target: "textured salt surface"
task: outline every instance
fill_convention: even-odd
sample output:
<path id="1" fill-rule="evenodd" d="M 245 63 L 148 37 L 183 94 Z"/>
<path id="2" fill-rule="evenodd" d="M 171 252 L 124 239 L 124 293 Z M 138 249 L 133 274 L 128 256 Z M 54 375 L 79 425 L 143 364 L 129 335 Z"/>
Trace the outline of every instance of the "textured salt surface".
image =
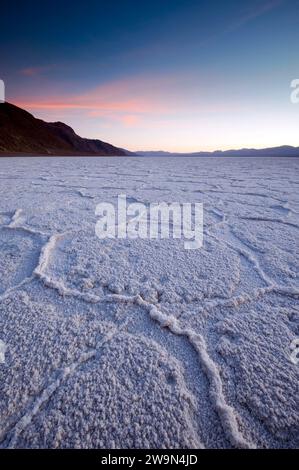
<path id="1" fill-rule="evenodd" d="M 299 222 L 299 163 L 298 159 L 92 158 L 44 158 L 1 158 L 0 164 L 0 339 L 6 345 L 5 363 L 0 363 L 0 447 L 106 447 L 110 448 L 147 447 L 156 448 L 299 447 L 299 368 L 290 359 L 292 340 L 299 337 L 299 309 L 298 244 Z M 98 202 L 115 202 L 119 193 L 125 193 L 130 202 L 204 202 L 204 247 L 199 250 L 185 251 L 181 240 L 98 240 L 95 235 L 95 207 Z"/>

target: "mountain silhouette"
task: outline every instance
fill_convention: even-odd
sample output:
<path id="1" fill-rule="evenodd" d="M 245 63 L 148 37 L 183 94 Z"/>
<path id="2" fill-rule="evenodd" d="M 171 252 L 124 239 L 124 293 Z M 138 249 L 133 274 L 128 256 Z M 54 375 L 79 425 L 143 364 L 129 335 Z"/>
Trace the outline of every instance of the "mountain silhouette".
<path id="1" fill-rule="evenodd" d="M 12 104 L 7 102 L 0 104 L 0 154 L 5 155 L 9 154 L 20 155 L 71 155 L 118 156 L 128 155 L 129 152 L 97 139 L 89 139 L 78 136 L 71 127 L 61 122 L 57 122 L 49 123 L 35 117 L 28 112 Z"/>

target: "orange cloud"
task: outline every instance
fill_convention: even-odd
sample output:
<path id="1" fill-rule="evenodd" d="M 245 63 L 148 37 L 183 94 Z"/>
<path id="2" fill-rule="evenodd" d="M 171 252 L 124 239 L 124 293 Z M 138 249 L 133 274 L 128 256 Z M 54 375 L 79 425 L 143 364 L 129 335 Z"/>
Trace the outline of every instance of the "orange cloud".
<path id="1" fill-rule="evenodd" d="M 67 100 L 55 101 L 15 101 L 16 105 L 26 109 L 62 110 L 73 109 L 91 110 L 90 116 L 97 117 L 101 116 L 105 114 L 105 112 L 114 111 L 126 112 L 130 111 L 143 113 L 149 111 L 149 108 L 147 108 L 145 103 L 139 103 L 138 101 L 108 102 L 106 101 L 90 103 L 81 103 L 76 100 L 72 102 L 68 102 Z"/>

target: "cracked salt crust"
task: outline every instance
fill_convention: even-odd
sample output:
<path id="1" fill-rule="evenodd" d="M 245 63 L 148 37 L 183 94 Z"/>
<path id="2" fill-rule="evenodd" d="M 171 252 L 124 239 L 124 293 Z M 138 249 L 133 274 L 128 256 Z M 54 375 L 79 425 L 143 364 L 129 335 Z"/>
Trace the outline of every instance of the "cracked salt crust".
<path id="1" fill-rule="evenodd" d="M 299 228 L 298 159 L 210 159 L 78 158 L 44 158 L 40 159 L 1 159 L 0 198 L 0 337 L 8 346 L 5 367 L 0 364 L 1 395 L 0 408 L 1 424 L 0 447 L 107 447 L 189 448 L 197 447 L 299 447 L 298 368 L 290 360 L 290 345 L 299 332 L 298 232 Z M 100 201 L 114 202 L 120 191 L 132 199 L 147 204 L 163 200 L 167 202 L 204 202 L 205 232 L 203 249 L 190 252 L 183 250 L 181 241 L 115 240 L 99 241 L 94 234 L 94 207 Z"/>

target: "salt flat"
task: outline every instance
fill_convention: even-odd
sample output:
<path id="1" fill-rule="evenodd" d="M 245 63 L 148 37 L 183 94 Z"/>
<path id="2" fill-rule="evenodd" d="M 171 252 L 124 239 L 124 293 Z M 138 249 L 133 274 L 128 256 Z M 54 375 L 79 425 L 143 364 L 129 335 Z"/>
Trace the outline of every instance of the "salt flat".
<path id="1" fill-rule="evenodd" d="M 0 364 L 0 447 L 180 448 L 299 447 L 299 366 L 291 361 L 291 343 L 299 337 L 299 307 L 298 246 L 299 224 L 299 159 L 267 158 L 54 158 L 0 158 L 0 340 L 6 344 L 5 362 Z M 95 235 L 95 207 L 101 201 L 114 203 L 120 193 L 137 202 L 204 202 L 204 246 L 196 250 L 184 250 L 182 240 L 99 240 Z"/>

